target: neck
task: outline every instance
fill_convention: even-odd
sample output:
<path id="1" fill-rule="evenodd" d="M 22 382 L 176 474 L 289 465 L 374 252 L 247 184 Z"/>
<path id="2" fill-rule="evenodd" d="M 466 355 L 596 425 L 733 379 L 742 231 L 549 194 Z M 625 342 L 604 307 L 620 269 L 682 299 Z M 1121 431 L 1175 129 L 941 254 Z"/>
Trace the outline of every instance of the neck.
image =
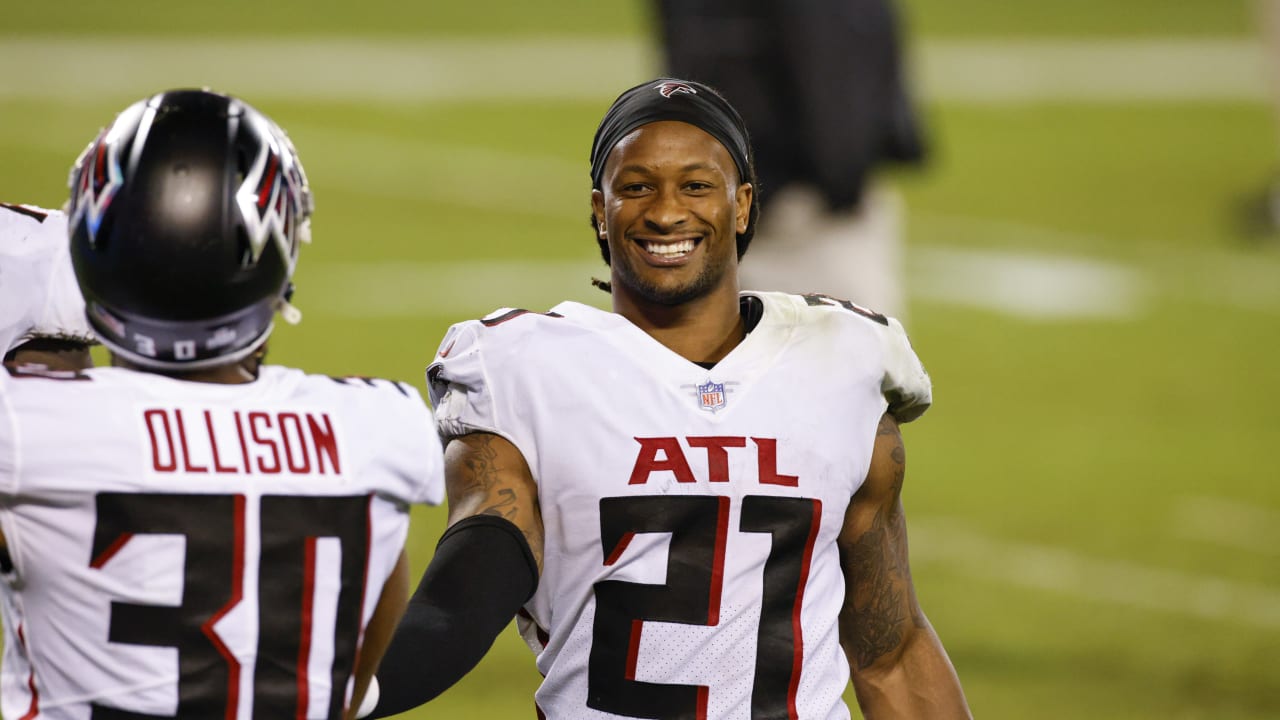
<path id="1" fill-rule="evenodd" d="M 125 368 L 142 372 L 147 372 L 186 381 L 220 384 L 240 384 L 252 382 L 257 379 L 261 356 L 256 353 L 238 362 L 188 372 L 176 371 L 163 371 L 142 367 L 114 354 L 110 355 L 112 366 Z"/>
<path id="2" fill-rule="evenodd" d="M 736 287 L 729 287 L 676 306 L 669 306 L 640 301 L 619 290 L 619 285 L 615 282 L 613 292 L 613 311 L 621 315 L 666 347 L 687 360 L 697 363 L 715 363 L 720 361 L 742 341 L 746 335 Z"/>

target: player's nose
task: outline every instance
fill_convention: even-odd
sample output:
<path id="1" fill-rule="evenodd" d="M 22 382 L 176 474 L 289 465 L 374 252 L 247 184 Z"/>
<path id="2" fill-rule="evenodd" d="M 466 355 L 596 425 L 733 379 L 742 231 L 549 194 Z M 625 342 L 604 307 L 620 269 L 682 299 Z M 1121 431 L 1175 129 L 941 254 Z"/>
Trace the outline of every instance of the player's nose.
<path id="1" fill-rule="evenodd" d="M 645 217 L 646 223 L 655 230 L 666 232 L 679 227 L 688 220 L 690 211 L 677 189 L 658 189 L 646 208 Z"/>

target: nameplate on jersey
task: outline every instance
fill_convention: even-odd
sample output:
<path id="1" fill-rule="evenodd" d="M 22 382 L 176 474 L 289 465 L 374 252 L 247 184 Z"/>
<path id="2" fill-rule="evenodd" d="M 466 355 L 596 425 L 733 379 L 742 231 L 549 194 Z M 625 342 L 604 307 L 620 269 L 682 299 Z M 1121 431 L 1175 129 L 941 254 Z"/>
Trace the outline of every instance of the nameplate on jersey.
<path id="1" fill-rule="evenodd" d="M 344 465 L 340 426 L 328 410 L 207 407 L 185 405 L 180 407 L 153 405 L 137 407 L 136 413 L 141 427 L 144 450 L 144 466 L 156 474 L 215 475 L 312 475 L 341 477 Z"/>

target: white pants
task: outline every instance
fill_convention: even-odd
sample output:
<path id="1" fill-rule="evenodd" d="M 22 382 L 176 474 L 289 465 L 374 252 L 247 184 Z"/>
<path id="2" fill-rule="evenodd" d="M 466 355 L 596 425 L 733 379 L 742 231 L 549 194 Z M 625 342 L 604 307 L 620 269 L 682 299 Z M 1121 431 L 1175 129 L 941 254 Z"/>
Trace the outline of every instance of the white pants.
<path id="1" fill-rule="evenodd" d="M 903 252 L 903 202 L 899 193 L 886 186 L 872 182 L 859 207 L 849 212 L 830 213 L 816 190 L 802 187 L 789 187 L 779 191 L 759 220 L 756 234 L 738 272 L 744 289 L 775 290 L 798 293 L 820 293 L 852 301 L 866 308 L 901 319 L 906 310 L 902 278 Z"/>

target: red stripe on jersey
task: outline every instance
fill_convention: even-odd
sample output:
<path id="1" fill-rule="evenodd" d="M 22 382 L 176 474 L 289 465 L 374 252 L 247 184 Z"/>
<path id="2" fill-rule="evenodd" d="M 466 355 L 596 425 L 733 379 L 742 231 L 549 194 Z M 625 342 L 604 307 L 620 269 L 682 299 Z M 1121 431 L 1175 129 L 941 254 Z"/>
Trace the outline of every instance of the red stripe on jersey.
<path id="1" fill-rule="evenodd" d="M 725 552 L 727 540 L 729 505 L 729 497 L 718 497 L 719 503 L 715 552 L 711 574 L 711 581 L 707 625 L 712 626 L 718 625 L 724 572 Z"/>
<path id="2" fill-rule="evenodd" d="M 35 682 L 35 674 L 34 665 L 32 665 L 30 671 L 27 685 L 31 696 L 31 701 L 27 713 L 18 720 L 31 720 L 39 715 L 39 696 Z M 17 635 L 21 645 L 26 651 L 26 643 L 23 625 L 19 624 L 17 631 Z M 25 654 L 30 662 L 30 654 L 28 650 Z"/>
<path id="3" fill-rule="evenodd" d="M 626 549 L 634 537 L 635 532 L 628 532 L 621 537 L 613 550 L 604 562 L 604 566 L 610 566 L 616 562 Z"/>
<path id="4" fill-rule="evenodd" d="M 90 562 L 90 567 L 94 569 L 100 569 L 126 544 L 132 539 L 134 533 L 123 533 Z"/>
<path id="5" fill-rule="evenodd" d="M 223 658 L 228 665 L 227 702 L 225 714 L 226 720 L 233 720 L 237 717 L 240 685 L 240 665 L 233 654 L 214 630 L 214 626 L 241 601 L 243 594 L 243 581 L 245 553 L 245 499 L 243 495 L 235 495 L 235 521 L 231 595 L 227 603 L 208 619 L 201 627 L 202 632 Z"/>
<path id="6" fill-rule="evenodd" d="M 372 540 L 373 511 L 372 506 L 374 497 L 372 493 L 366 497 L 366 525 L 365 554 L 362 573 L 359 627 L 356 642 L 355 660 L 353 664 L 353 672 L 359 669 L 362 658 L 362 652 L 367 626 L 365 619 L 365 609 L 368 598 L 368 579 L 370 560 L 373 545 Z M 331 688 L 331 692 L 338 692 L 338 688 Z M 352 699 L 347 697 L 348 702 Z"/>
<path id="7" fill-rule="evenodd" d="M 634 681 L 638 659 L 638 654 L 644 621 L 639 619 L 633 619 L 632 622 L 631 634 L 628 648 L 625 679 Z"/>
<path id="8" fill-rule="evenodd" d="M 806 542 L 792 614 L 793 638 L 793 647 L 794 651 L 791 678 L 788 690 L 788 714 L 792 720 L 798 719 L 797 698 L 803 660 L 803 644 L 802 611 L 804 592 L 807 582 L 812 556 L 821 522 L 822 504 L 820 499 L 813 499 L 813 515 L 809 537 Z"/>
<path id="9" fill-rule="evenodd" d="M 302 602 L 300 621 L 301 626 L 298 657 L 297 698 L 296 720 L 306 720 L 309 703 L 309 683 L 308 672 L 311 644 L 313 613 L 313 602 L 315 587 L 316 537 L 307 537 L 304 552 Z"/>
<path id="10" fill-rule="evenodd" d="M 697 720 L 706 720 L 708 703 L 709 690 L 708 686 L 698 686 L 696 716 Z"/>

